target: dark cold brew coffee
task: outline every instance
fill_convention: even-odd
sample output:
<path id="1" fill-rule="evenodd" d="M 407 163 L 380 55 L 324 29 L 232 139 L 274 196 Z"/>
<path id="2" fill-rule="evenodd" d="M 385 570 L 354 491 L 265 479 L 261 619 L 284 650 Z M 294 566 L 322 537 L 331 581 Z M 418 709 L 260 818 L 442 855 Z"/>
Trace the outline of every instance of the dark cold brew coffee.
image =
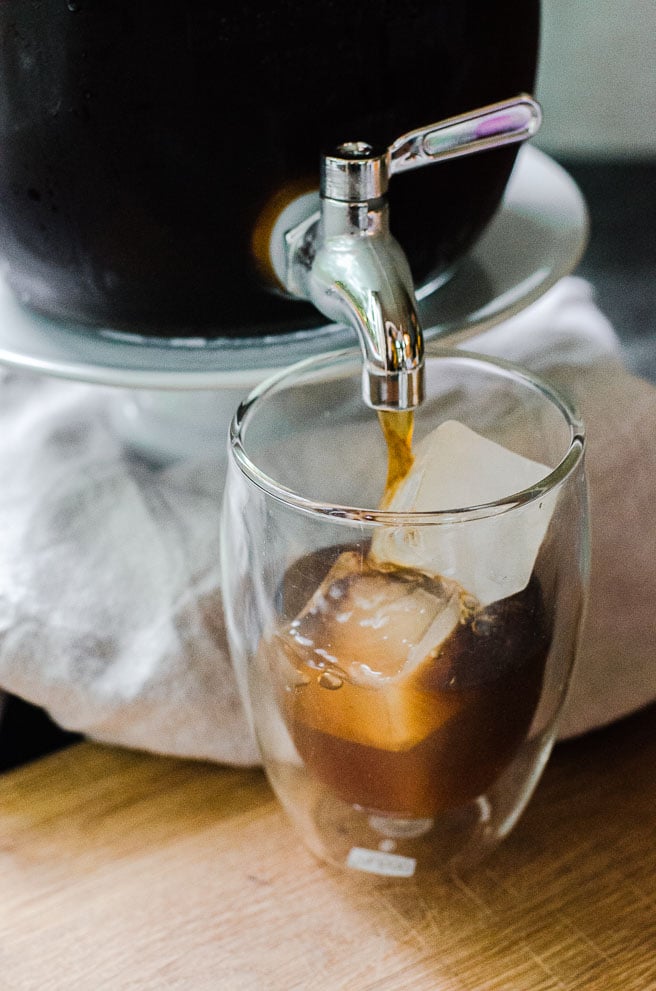
<path id="1" fill-rule="evenodd" d="M 521 593 L 482 608 L 458 583 L 405 568 L 370 563 L 359 550 L 343 552 L 298 617 L 278 630 L 266 646 L 289 730 L 300 756 L 316 778 L 346 802 L 388 815 L 422 818 L 462 804 L 484 792 L 510 762 L 525 737 L 538 704 L 550 638 L 540 586 L 534 578 Z M 300 571 L 307 576 L 326 567 L 329 551 L 295 565 L 294 583 Z"/>

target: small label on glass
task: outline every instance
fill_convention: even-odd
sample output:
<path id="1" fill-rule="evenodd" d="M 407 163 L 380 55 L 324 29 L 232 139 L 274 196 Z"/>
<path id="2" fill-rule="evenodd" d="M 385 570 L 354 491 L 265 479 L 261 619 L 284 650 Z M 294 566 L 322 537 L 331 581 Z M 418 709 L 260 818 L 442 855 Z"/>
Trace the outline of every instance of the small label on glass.
<path id="1" fill-rule="evenodd" d="M 358 847 L 354 847 L 350 851 L 346 862 L 348 867 L 362 871 L 383 876 L 407 878 L 413 876 L 416 866 L 416 859 L 395 854 Z"/>

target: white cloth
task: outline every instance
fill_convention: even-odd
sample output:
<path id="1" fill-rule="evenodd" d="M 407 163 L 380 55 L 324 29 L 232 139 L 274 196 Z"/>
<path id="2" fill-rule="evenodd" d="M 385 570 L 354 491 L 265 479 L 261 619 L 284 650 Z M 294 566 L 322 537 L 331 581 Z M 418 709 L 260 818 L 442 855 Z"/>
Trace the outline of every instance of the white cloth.
<path id="1" fill-rule="evenodd" d="M 3 370 L 0 381 L 0 687 L 45 708 L 58 723 L 98 740 L 159 752 L 245 765 L 257 763 L 257 752 L 242 711 L 226 645 L 220 595 L 218 522 L 224 471 L 219 460 L 183 461 L 162 470 L 135 457 L 117 437 L 108 412 L 116 397 L 112 390 Z M 525 312 L 466 345 L 472 350 L 498 352 L 531 368 L 575 394 L 588 425 L 593 537 L 592 593 L 576 679 L 561 735 L 569 735 L 608 723 L 656 698 L 656 667 L 652 659 L 656 628 L 656 528 L 651 500 L 656 477 L 656 388 L 625 371 L 617 338 L 593 302 L 589 285 L 568 277 Z"/>
<path id="2" fill-rule="evenodd" d="M 0 388 L 0 687 L 44 707 L 59 724 L 98 739 L 151 750 L 240 764 L 256 763 L 256 751 L 244 719 L 226 649 L 219 585 L 218 521 L 224 474 L 219 462 L 181 463 L 162 471 L 136 460 L 113 434 L 108 413 L 117 395 L 111 390 L 6 372 Z"/>

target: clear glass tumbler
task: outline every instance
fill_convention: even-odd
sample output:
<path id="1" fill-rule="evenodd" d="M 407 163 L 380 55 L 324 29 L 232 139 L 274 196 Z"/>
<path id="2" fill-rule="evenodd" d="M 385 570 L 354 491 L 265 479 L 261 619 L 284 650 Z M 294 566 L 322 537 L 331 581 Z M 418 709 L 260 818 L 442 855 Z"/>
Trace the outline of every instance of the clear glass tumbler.
<path id="1" fill-rule="evenodd" d="M 434 507 L 425 491 L 420 510 L 381 509 L 387 469 L 387 447 L 376 415 L 361 402 L 361 355 L 356 349 L 302 362 L 265 382 L 240 406 L 231 426 L 229 467 L 222 518 L 222 563 L 226 618 L 235 671 L 271 786 L 310 850 L 331 864 L 368 874 L 399 877 L 474 863 L 508 833 L 522 812 L 549 757 L 571 674 L 584 601 L 587 567 L 587 527 L 583 427 L 569 404 L 545 383 L 508 363 L 455 350 L 428 348 L 427 398 L 415 415 L 415 440 L 419 442 L 438 425 L 454 421 L 536 465 L 530 485 L 518 489 L 514 472 L 491 468 L 496 497 L 478 505 L 448 504 L 449 485 L 437 481 Z M 488 471 L 465 446 L 474 473 Z"/>

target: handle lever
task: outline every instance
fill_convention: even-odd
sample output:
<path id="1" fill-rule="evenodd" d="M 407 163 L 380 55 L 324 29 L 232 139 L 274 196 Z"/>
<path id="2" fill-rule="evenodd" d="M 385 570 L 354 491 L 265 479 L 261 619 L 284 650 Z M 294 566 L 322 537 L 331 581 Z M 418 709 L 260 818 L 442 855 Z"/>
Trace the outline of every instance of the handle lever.
<path id="1" fill-rule="evenodd" d="M 390 175 L 406 171 L 442 160 L 466 155 L 487 149 L 521 141 L 533 136 L 540 127 L 542 116 L 540 105 L 528 95 L 522 94 L 514 98 L 444 120 L 435 125 L 417 129 L 396 139 L 388 150 L 389 160 L 388 170 Z"/>

